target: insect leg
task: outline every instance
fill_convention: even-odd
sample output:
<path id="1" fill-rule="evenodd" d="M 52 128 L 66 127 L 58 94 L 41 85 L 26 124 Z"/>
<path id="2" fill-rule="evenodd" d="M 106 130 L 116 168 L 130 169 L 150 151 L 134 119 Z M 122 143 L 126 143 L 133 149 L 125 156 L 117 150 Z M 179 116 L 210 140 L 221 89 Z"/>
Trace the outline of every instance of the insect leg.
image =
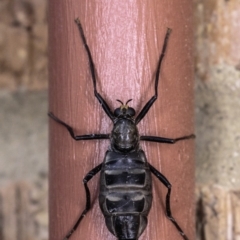
<path id="1" fill-rule="evenodd" d="M 181 235 L 184 240 L 188 240 L 187 236 L 185 234 L 172 215 L 170 205 L 171 188 L 171 184 L 170 183 L 164 175 L 162 174 L 150 164 L 149 165 L 150 171 L 163 183 L 168 190 L 166 197 L 166 214 L 169 219 L 170 220 L 171 220 L 174 225 L 177 229 L 178 231 Z"/>
<path id="2" fill-rule="evenodd" d="M 196 137 L 194 136 L 196 135 L 192 134 L 190 135 L 189 135 L 177 138 L 171 139 L 173 138 L 166 138 L 155 136 L 140 136 L 140 140 L 149 141 L 161 143 L 164 143 L 173 144 L 179 141 L 183 140 L 192 139 Z"/>
<path id="3" fill-rule="evenodd" d="M 157 67 L 156 75 L 155 80 L 155 93 L 154 95 L 146 104 L 136 118 L 136 124 L 137 124 L 142 120 L 158 97 L 158 87 L 160 71 L 162 61 L 165 54 L 166 49 L 169 37 L 171 30 L 172 29 L 168 28 L 166 33 L 162 50 L 161 55 L 160 55 Z"/>
<path id="4" fill-rule="evenodd" d="M 86 206 L 84 210 L 78 219 L 74 226 L 69 232 L 63 240 L 65 240 L 69 239 L 75 230 L 76 230 L 80 223 L 82 219 L 83 219 L 90 208 L 91 201 L 91 197 L 89 189 L 87 185 L 87 182 L 92 179 L 92 177 L 96 175 L 101 169 L 102 168 L 102 164 L 99 165 L 91 170 L 84 178 L 83 181 L 85 189 L 86 197 Z"/>
<path id="5" fill-rule="evenodd" d="M 80 140 L 87 140 L 104 139 L 109 139 L 109 134 L 91 134 L 75 136 L 75 134 L 72 127 L 67 124 L 58 118 L 51 112 L 49 112 L 48 115 L 50 117 L 57 122 L 62 125 L 66 128 L 67 128 L 68 131 L 73 139 L 77 141 Z"/>
<path id="6" fill-rule="evenodd" d="M 78 27 L 82 41 L 84 45 L 85 49 L 86 50 L 89 61 L 90 70 L 93 82 L 94 90 L 94 94 L 95 96 L 98 100 L 105 112 L 112 121 L 115 118 L 114 115 L 110 109 L 110 108 L 106 102 L 101 95 L 97 92 L 96 83 L 95 66 L 95 65 L 92 58 L 91 52 L 87 43 L 82 26 L 78 17 L 75 21 L 78 26 Z"/>

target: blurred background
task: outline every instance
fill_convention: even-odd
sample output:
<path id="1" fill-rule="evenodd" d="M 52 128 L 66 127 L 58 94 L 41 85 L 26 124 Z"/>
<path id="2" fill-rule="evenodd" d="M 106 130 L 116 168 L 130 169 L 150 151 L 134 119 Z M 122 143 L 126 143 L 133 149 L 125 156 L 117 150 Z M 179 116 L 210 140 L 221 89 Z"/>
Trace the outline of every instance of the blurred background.
<path id="1" fill-rule="evenodd" d="M 48 107 L 47 92 L 48 81 L 47 68 L 47 0 L 0 0 L 0 125 L 1 123 L 0 132 L 0 240 L 48 240 L 48 180 L 48 126 L 47 111 Z"/>
<path id="2" fill-rule="evenodd" d="M 48 192 L 48 164 L 47 99 L 47 0 L 0 0 L 0 7 L 0 140 L 0 240 L 48 240 L 48 235 Z M 196 143 L 196 227 L 198 240 L 240 240 L 240 89 L 240 2 L 236 0 L 194 0 L 195 68 L 195 131 L 197 136 Z"/>

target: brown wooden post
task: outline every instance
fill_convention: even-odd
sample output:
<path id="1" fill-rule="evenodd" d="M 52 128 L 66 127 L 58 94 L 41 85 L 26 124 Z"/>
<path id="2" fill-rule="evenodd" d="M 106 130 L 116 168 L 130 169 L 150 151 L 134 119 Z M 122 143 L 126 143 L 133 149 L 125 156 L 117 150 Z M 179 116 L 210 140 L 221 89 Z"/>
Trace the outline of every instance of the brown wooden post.
<path id="1" fill-rule="evenodd" d="M 153 83 L 157 63 L 162 46 L 167 27 L 173 28 L 160 74 L 159 97 L 153 107 L 139 125 L 140 134 L 177 137 L 193 133 L 193 79 L 192 56 L 192 7 L 188 0 L 113 1 L 102 0 L 98 1 L 67 1 L 49 0 L 49 76 L 50 80 L 49 93 L 49 110 L 73 127 L 78 134 L 97 133 L 107 133 L 111 130 L 112 124 L 99 105 L 93 94 L 93 86 L 89 70 L 87 58 L 74 19 L 79 16 L 95 62 L 98 79 L 97 87 L 99 91 L 113 109 L 120 105 L 115 100 L 120 98 L 123 102 L 133 97 L 132 105 L 138 112 L 153 94 Z M 86 173 L 102 161 L 109 142 L 105 141 L 89 141 L 75 142 L 64 128 L 55 122 L 50 121 L 50 240 L 61 240 L 74 224 L 85 205 L 85 193 L 82 180 Z M 194 239 L 194 174 L 193 141 L 189 140 L 172 145 L 152 143 L 141 143 L 149 161 L 165 175 L 173 185 L 171 202 L 173 214 L 190 239 Z M 149 216 L 149 224 L 141 239 L 164 239 L 171 240 L 182 239 L 172 224 L 165 216 L 165 196 L 167 191 L 160 182 L 154 179 L 154 195 L 153 206 Z M 115 239 L 107 229 L 97 201 L 99 175 L 89 183 L 92 195 L 92 208 L 87 215 L 76 232 L 72 235 L 71 240 L 84 239 L 106 240 Z"/>

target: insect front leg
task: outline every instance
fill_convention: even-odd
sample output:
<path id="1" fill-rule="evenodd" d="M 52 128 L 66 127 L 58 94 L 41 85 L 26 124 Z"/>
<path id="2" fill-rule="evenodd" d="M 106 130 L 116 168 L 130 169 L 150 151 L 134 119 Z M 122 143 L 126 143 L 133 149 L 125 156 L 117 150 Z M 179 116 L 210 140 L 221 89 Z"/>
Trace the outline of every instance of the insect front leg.
<path id="1" fill-rule="evenodd" d="M 174 225 L 178 231 L 181 235 L 184 240 L 189 240 L 188 238 L 183 231 L 179 225 L 176 221 L 174 217 L 172 216 L 170 204 L 171 189 L 171 185 L 170 183 L 165 176 L 156 169 L 150 164 L 149 165 L 150 170 L 158 179 L 158 180 L 162 182 L 168 190 L 166 197 L 166 214 L 169 219 Z"/>
<path id="2" fill-rule="evenodd" d="M 75 21 L 78 27 L 80 35 L 88 57 L 90 70 L 92 78 L 94 90 L 94 94 L 96 98 L 97 98 L 103 109 L 110 119 L 113 121 L 115 118 L 113 113 L 108 105 L 101 95 L 98 92 L 96 86 L 96 81 L 95 66 L 90 49 L 87 43 L 81 23 L 78 17 Z"/>
<path id="3" fill-rule="evenodd" d="M 158 87 L 160 71 L 162 61 L 164 57 L 167 46 L 168 41 L 170 33 L 171 33 L 171 29 L 169 28 L 168 28 L 166 33 L 162 50 L 161 54 L 159 58 L 156 74 L 155 81 L 155 93 L 154 95 L 145 105 L 136 118 L 135 122 L 136 122 L 137 125 L 145 116 L 149 110 L 152 106 L 155 101 L 157 100 L 158 94 Z"/>
<path id="4" fill-rule="evenodd" d="M 85 189 L 86 197 L 86 206 L 84 210 L 78 219 L 74 226 L 69 232 L 63 240 L 66 240 L 70 238 L 71 236 L 75 231 L 79 225 L 81 221 L 85 216 L 88 211 L 89 211 L 91 204 L 91 197 L 89 189 L 87 185 L 88 181 L 92 179 L 92 177 L 96 175 L 101 169 L 102 168 L 102 164 L 99 165 L 91 170 L 84 178 L 83 181 Z"/>
<path id="5" fill-rule="evenodd" d="M 82 140 L 88 140 L 105 139 L 109 139 L 109 134 L 92 134 L 82 135 L 76 136 L 73 130 L 73 128 L 58 118 L 51 112 L 50 113 L 49 111 L 48 116 L 51 118 L 55 121 L 64 126 L 68 131 L 73 139 L 77 141 Z"/>

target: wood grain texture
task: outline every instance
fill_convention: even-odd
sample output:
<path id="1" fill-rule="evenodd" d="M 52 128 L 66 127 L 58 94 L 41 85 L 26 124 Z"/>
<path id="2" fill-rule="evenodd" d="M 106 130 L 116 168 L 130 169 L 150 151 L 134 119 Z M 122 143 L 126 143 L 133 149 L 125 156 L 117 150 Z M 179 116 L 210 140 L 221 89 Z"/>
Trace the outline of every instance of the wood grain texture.
<path id="1" fill-rule="evenodd" d="M 119 99 L 123 101 L 133 98 L 131 105 L 138 112 L 153 94 L 153 84 L 158 58 L 161 51 L 165 33 L 168 26 L 173 29 L 160 75 L 159 98 L 147 115 L 139 125 L 140 133 L 150 135 L 157 135 L 165 137 L 177 137 L 193 133 L 193 77 L 192 54 L 192 7 L 190 1 L 167 0 L 133 1 L 109 1 L 105 0 L 97 1 L 65 1 L 49 0 L 49 76 L 50 80 L 49 99 L 50 103 L 49 108 L 55 115 L 72 126 L 78 134 L 97 133 L 109 133 L 112 127 L 111 122 L 105 114 L 94 97 L 92 81 L 90 75 L 87 58 L 74 19 L 79 16 L 95 62 L 98 79 L 98 90 L 113 109 L 120 105 L 114 100 Z M 109 141 L 91 141 L 77 142 L 73 141 L 66 130 L 54 122 L 50 120 L 50 240 L 60 240 L 72 227 L 85 205 L 85 194 L 82 182 L 84 175 L 102 161 Z M 173 214 L 190 239 L 194 239 L 194 175 L 193 140 L 178 143 L 172 146 L 154 143 L 143 143 L 142 147 L 146 152 L 149 161 L 165 175 L 173 185 L 172 194 L 172 210 Z M 165 216 L 164 210 L 166 189 L 154 178 L 154 195 L 153 206 L 149 216 L 149 224 L 141 239 L 152 240 L 162 239 L 171 240 L 182 239 L 172 224 Z M 70 240 L 84 239 L 107 240 L 115 239 L 107 229 L 97 201 L 98 191 L 98 175 L 89 184 L 92 195 L 92 208 Z"/>

